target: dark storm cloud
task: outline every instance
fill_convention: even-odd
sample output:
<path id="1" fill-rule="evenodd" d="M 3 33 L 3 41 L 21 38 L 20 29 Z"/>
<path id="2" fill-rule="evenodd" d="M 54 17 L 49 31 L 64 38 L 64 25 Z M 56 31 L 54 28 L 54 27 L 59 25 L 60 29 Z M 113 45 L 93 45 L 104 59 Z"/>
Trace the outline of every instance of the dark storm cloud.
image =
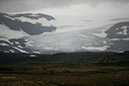
<path id="1" fill-rule="evenodd" d="M 37 10 L 43 8 L 59 7 L 69 6 L 69 5 L 82 3 L 86 3 L 90 5 L 95 5 L 101 3 L 107 3 L 120 4 L 124 4 L 129 3 L 129 0 L 0 0 L 0 11 L 3 12 L 19 12 L 33 10 Z"/>

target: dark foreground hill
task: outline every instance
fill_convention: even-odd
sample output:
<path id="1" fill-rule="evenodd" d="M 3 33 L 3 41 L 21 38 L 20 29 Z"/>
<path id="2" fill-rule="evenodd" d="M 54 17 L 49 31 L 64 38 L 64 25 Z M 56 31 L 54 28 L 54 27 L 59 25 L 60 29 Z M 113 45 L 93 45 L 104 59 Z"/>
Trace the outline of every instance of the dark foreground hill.
<path id="1" fill-rule="evenodd" d="M 116 60 L 120 60 L 120 62 L 122 61 L 129 61 L 126 59 L 129 59 L 129 51 L 126 51 L 122 53 L 110 52 L 83 52 L 69 53 L 65 53 L 49 54 L 31 54 L 15 53 L 16 54 L 10 53 L 6 53 L 0 52 L 0 64 L 8 64 L 23 63 L 41 63 L 56 62 L 85 62 L 93 60 L 97 60 L 102 62 L 105 61 L 105 62 L 108 61 L 108 63 L 111 59 L 111 61 Z M 129 64 L 128 62 L 127 63 Z"/>

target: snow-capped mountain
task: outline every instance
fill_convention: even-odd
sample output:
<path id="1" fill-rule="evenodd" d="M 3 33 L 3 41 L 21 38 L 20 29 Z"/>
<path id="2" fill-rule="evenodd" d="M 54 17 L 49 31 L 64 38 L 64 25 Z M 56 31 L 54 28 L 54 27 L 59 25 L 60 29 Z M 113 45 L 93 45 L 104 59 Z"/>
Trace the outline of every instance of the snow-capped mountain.
<path id="1" fill-rule="evenodd" d="M 107 35 L 106 37 L 108 40 L 107 39 L 108 44 L 109 48 L 108 46 L 107 50 L 112 51 L 122 51 L 129 50 L 129 22 L 121 22 L 116 24 L 115 24 L 106 31 Z"/>
<path id="2" fill-rule="evenodd" d="M 34 42 L 34 46 L 30 48 L 35 49 L 36 49 L 42 52 L 42 53 L 61 52 L 71 52 L 88 51 L 107 51 L 120 52 L 124 51 L 129 50 L 129 22 L 121 22 L 119 23 L 113 24 L 105 26 L 92 29 L 86 30 L 88 29 L 74 30 L 67 30 L 61 31 L 61 30 L 50 33 L 47 33 L 36 36 L 30 37 L 26 39 L 31 40 L 35 41 Z"/>
<path id="3" fill-rule="evenodd" d="M 41 34 L 45 32 L 51 32 L 55 30 L 56 30 L 55 22 L 56 22 L 55 18 L 51 16 L 44 14 L 34 14 L 30 13 L 20 14 L 10 14 L 0 13 L 0 51 L 9 52 L 14 53 L 14 52 L 31 53 L 36 53 L 37 51 L 32 50 L 32 49 L 28 47 L 33 45 L 30 45 L 34 42 L 28 41 L 24 38 L 29 37 L 33 35 L 37 35 Z"/>
<path id="4" fill-rule="evenodd" d="M 63 30 L 57 27 L 59 26 L 55 18 L 51 16 L 44 14 L 34 14 L 30 13 L 20 14 L 10 14 L 0 13 L 0 51 L 8 52 L 13 53 L 47 53 L 66 52 L 71 52 L 90 51 L 112 51 L 119 52 L 127 50 L 129 50 L 129 45 L 128 47 L 129 41 L 129 22 L 121 22 L 114 24 L 96 28 L 92 29 L 78 29 L 72 30 L 65 28 L 63 28 Z"/>

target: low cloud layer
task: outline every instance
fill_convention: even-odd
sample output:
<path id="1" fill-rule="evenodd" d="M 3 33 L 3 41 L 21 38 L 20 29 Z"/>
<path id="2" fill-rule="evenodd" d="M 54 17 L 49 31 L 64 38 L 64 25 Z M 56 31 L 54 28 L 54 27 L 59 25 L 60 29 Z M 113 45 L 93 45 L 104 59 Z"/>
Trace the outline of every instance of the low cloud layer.
<path id="1" fill-rule="evenodd" d="M 114 19 L 110 19 L 110 21 L 122 21 L 129 20 L 129 18 L 118 18 Z"/>
<path id="2" fill-rule="evenodd" d="M 92 5 L 96 5 L 100 3 L 105 3 L 120 4 L 125 4 L 129 3 L 129 0 L 0 0 L 0 11 L 3 12 L 20 12 L 34 10 L 38 10 L 44 8 L 49 8 L 58 7 L 56 8 L 60 7 L 69 6 L 75 4 L 87 3 L 88 4 L 92 6 Z"/>

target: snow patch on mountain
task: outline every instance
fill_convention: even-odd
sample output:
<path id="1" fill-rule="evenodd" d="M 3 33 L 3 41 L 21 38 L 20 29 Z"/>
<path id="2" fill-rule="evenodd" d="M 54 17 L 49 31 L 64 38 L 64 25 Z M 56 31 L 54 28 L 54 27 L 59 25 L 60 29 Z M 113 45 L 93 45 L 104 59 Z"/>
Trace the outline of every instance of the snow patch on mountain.
<path id="1" fill-rule="evenodd" d="M 5 15 L 3 16 L 9 19 L 14 20 L 15 20 L 15 19 L 9 16 Z"/>
<path id="2" fill-rule="evenodd" d="M 31 40 L 25 39 L 26 43 L 24 43 L 26 46 L 27 47 L 35 46 L 33 44 L 35 43 Z"/>
<path id="3" fill-rule="evenodd" d="M 128 41 L 129 41 L 129 38 L 123 38 L 123 40 Z"/>
<path id="4" fill-rule="evenodd" d="M 15 51 L 13 50 L 8 50 L 12 53 L 15 53 Z"/>
<path id="5" fill-rule="evenodd" d="M 82 46 L 82 48 L 87 50 L 90 51 L 105 51 L 109 46 L 97 47 L 88 47 Z"/>
<path id="6" fill-rule="evenodd" d="M 1 38 L 0 36 L 0 41 L 4 41 L 10 44 L 13 44 L 8 40 L 10 39 L 5 38 Z"/>
<path id="7" fill-rule="evenodd" d="M 105 32 L 113 25 L 111 24 L 109 25 L 108 25 L 96 28 L 92 33 L 94 35 L 99 37 L 106 38 L 107 35 L 109 35 Z"/>
<path id="8" fill-rule="evenodd" d="M 110 41 L 120 41 L 122 39 L 118 38 L 112 38 L 114 39 L 110 39 Z"/>
<path id="9" fill-rule="evenodd" d="M 121 31 L 116 33 L 116 34 L 121 35 L 128 35 L 127 30 L 128 32 L 127 28 L 129 28 L 129 26 L 124 26 L 119 29 L 123 31 Z M 118 30 L 117 28 L 116 30 Z"/>
<path id="10" fill-rule="evenodd" d="M 12 47 L 17 50 L 18 50 L 22 53 L 29 53 L 27 52 L 26 51 L 16 47 Z"/>
<path id="11" fill-rule="evenodd" d="M 99 37 L 106 37 L 107 35 L 105 32 L 105 30 L 103 30 L 99 33 L 95 33 L 93 34 Z"/>
<path id="12" fill-rule="evenodd" d="M 8 44 L 4 43 L 0 43 L 0 46 L 10 46 Z"/>
<path id="13" fill-rule="evenodd" d="M 21 29 L 21 31 L 17 31 L 9 29 L 8 27 L 3 24 L 1 25 L 0 23 L 0 35 L 1 37 L 5 37 L 9 39 L 17 38 L 21 38 L 26 36 L 25 31 L 24 33 Z"/>

